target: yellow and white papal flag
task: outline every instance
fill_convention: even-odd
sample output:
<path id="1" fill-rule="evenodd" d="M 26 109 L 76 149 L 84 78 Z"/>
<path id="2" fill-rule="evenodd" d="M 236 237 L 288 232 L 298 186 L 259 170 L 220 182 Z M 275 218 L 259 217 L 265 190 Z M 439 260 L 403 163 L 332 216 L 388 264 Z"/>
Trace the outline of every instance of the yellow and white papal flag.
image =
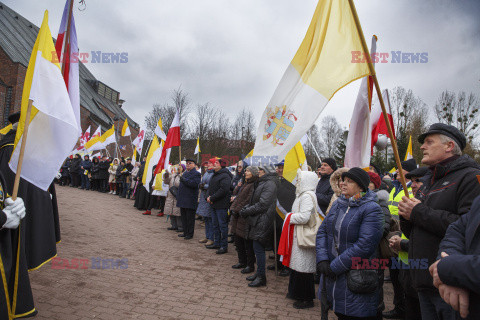
<path id="1" fill-rule="evenodd" d="M 65 159 L 74 147 L 78 139 L 78 133 L 80 129 L 73 110 L 59 64 L 54 61 L 58 61 L 50 30 L 48 26 L 48 11 L 45 11 L 43 21 L 31 54 L 24 82 L 21 106 L 21 115 L 15 139 L 13 152 L 8 166 L 16 173 L 24 131 L 29 100 L 33 101 L 21 173 L 21 177 L 43 190 L 47 190 Z"/>
<path id="2" fill-rule="evenodd" d="M 293 59 L 284 74 L 261 118 L 256 140 L 252 162 L 279 161 L 291 150 L 314 123 L 336 91 L 353 81 L 370 74 L 367 63 L 356 63 L 352 58 L 354 52 L 364 53 L 361 41 L 348 0 L 319 0 L 314 15 L 305 37 Z"/>
<path id="3" fill-rule="evenodd" d="M 200 153 L 201 152 L 199 142 L 199 138 L 198 136 L 197 141 L 196 147 L 194 153 L 195 155 Z"/>
<path id="4" fill-rule="evenodd" d="M 128 123 L 127 118 L 126 118 L 122 128 L 121 135 L 124 136 L 130 136 L 131 134 Z"/>
<path id="5" fill-rule="evenodd" d="M 404 161 L 408 160 L 413 158 L 413 151 L 412 142 L 412 138 L 410 135 L 409 139 L 409 143 L 407 149 L 407 150 Z"/>

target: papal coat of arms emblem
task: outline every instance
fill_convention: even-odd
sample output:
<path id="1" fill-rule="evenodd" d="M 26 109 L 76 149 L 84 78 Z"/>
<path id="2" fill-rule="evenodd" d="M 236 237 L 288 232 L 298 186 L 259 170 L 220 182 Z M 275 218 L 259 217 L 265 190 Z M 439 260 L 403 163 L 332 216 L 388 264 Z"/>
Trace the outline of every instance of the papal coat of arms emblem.
<path id="1" fill-rule="evenodd" d="M 272 108 L 273 107 L 267 107 L 266 118 L 267 116 L 267 121 L 265 125 L 265 132 L 263 136 L 263 140 L 272 139 L 271 143 L 275 146 L 279 146 L 283 145 L 293 129 L 294 126 L 297 119 L 293 112 L 285 106 Z"/>

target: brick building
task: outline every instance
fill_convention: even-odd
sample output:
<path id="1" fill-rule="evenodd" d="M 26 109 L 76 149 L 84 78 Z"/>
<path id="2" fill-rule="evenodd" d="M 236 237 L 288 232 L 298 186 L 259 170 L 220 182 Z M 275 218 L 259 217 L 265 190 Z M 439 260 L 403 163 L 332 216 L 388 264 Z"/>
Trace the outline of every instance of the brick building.
<path id="1" fill-rule="evenodd" d="M 38 32 L 39 28 L 4 4 L 0 1 L 0 129 L 8 124 L 8 116 L 21 110 L 21 100 L 24 80 L 30 57 Z M 133 140 L 138 133 L 139 125 L 132 120 L 122 108 L 124 100 L 120 99 L 120 93 L 97 79 L 86 67 L 83 63 L 79 62 L 80 90 L 80 108 L 82 132 L 91 126 L 91 135 L 100 125 L 103 132 L 109 129 L 114 124 L 119 133 L 126 118 L 128 119 Z M 120 152 L 124 156 L 130 156 L 133 152 L 130 142 L 130 137 L 122 137 L 118 136 L 118 144 L 126 146 L 126 150 Z M 108 149 L 110 154 L 115 154 L 115 145 L 111 144 Z"/>

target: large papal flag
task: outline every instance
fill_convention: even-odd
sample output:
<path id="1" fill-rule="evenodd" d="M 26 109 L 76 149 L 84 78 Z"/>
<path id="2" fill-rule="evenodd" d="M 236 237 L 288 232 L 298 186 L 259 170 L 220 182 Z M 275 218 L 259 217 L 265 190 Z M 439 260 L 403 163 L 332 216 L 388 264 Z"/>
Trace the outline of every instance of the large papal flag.
<path id="1" fill-rule="evenodd" d="M 44 18 L 32 51 L 24 82 L 21 107 L 21 115 L 15 139 L 14 148 L 9 164 L 11 169 L 16 172 L 25 127 L 26 113 L 28 108 L 29 100 L 33 101 L 30 119 L 30 123 L 21 172 L 21 177 L 43 190 L 47 190 L 57 173 L 62 163 L 74 147 L 78 139 L 79 127 L 69 97 L 59 64 L 54 62 L 58 60 L 50 31 L 48 25 L 48 11 L 44 11 Z"/>
<path id="2" fill-rule="evenodd" d="M 154 136 L 146 159 L 144 173 L 143 172 L 142 182 L 147 191 L 150 192 L 150 187 L 149 183 L 152 178 L 153 174 L 153 168 L 158 162 L 162 153 L 163 148 L 156 136 Z"/>
<path id="3" fill-rule="evenodd" d="M 368 63 L 352 63 L 352 52 L 363 52 L 361 41 L 348 0 L 319 0 L 312 20 L 305 37 L 293 59 L 284 74 L 268 105 L 261 118 L 254 149 L 254 156 L 260 156 L 271 161 L 280 161 L 296 144 L 314 123 L 328 102 L 339 89 L 353 81 L 369 74 Z M 277 159 L 271 158 L 276 155 Z"/>

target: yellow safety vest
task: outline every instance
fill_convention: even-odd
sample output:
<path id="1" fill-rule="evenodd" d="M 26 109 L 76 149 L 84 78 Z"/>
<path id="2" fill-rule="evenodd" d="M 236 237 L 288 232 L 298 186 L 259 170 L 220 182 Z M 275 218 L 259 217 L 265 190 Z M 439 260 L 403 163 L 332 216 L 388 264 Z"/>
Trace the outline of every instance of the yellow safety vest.
<path id="1" fill-rule="evenodd" d="M 396 188 L 392 188 L 394 189 L 390 192 L 388 203 L 388 207 L 391 214 L 392 215 L 397 215 L 398 217 L 398 205 L 402 198 L 405 194 L 403 189 L 394 197 L 395 191 L 396 193 Z M 408 189 L 410 195 L 412 195 L 412 190 L 410 186 Z"/>
<path id="2" fill-rule="evenodd" d="M 403 251 L 399 251 L 398 255 L 402 262 L 408 265 L 408 252 Z M 409 240 L 408 239 L 402 232 L 401 238 L 405 240 Z"/>
<path id="3" fill-rule="evenodd" d="M 394 188 L 391 192 L 389 196 L 388 207 L 390 212 L 392 216 L 394 215 L 398 216 L 398 205 L 405 193 L 403 189 L 394 197 L 394 196 L 396 189 Z M 408 252 L 403 251 L 399 251 L 398 255 L 402 262 L 408 265 Z M 408 191 L 410 195 L 411 196 L 413 192 L 412 191 L 411 186 L 410 188 L 409 186 Z M 409 240 L 408 239 L 402 232 L 401 238 L 407 240 Z"/>

